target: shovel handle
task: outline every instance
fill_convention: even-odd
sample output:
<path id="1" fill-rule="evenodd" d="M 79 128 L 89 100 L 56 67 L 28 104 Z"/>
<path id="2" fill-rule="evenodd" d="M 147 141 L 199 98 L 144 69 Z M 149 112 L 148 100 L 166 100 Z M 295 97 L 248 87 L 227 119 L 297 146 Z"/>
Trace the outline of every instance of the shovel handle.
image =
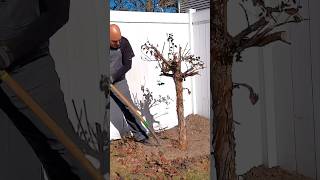
<path id="1" fill-rule="evenodd" d="M 142 116 L 138 113 L 138 111 L 135 107 L 116 87 L 112 84 L 110 84 L 110 88 L 112 92 L 116 94 L 119 99 L 126 105 L 127 105 L 130 110 L 137 116 L 135 117 L 138 117 L 140 121 L 144 124 L 146 125 L 147 129 L 149 130 L 151 134 L 155 139 L 159 145 L 159 141 L 153 130 L 151 130 L 148 125 L 149 124 L 145 124 L 146 122 L 147 123 Z"/>

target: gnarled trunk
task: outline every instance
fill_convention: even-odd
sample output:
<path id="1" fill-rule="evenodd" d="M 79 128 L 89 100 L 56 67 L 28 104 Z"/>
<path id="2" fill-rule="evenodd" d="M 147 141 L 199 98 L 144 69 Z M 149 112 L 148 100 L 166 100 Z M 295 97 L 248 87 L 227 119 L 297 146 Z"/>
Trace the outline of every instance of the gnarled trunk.
<path id="1" fill-rule="evenodd" d="M 228 33 L 227 28 L 227 0 L 213 0 L 211 11 L 211 16 L 213 19 L 210 27 L 212 32 L 211 41 L 211 46 L 212 52 L 210 63 L 211 90 L 213 110 L 213 137 L 212 141 L 214 149 L 214 154 L 217 177 L 218 180 L 236 180 L 237 178 L 235 166 L 235 154 L 236 156 L 235 147 L 234 128 L 232 106 L 232 91 L 233 87 L 232 76 L 232 65 L 233 55 L 231 51 L 231 43 L 232 45 L 231 37 Z"/>
<path id="2" fill-rule="evenodd" d="M 182 150 L 186 150 L 187 148 L 187 139 L 186 134 L 187 136 L 186 124 L 184 116 L 183 96 L 183 81 L 178 78 L 176 78 L 174 79 L 176 90 L 176 106 L 178 119 L 179 135 L 179 141 L 180 149 Z"/>
<path id="3" fill-rule="evenodd" d="M 181 76 L 182 75 L 181 70 L 181 61 L 178 61 L 177 64 L 176 70 L 174 73 L 173 77 L 175 85 L 176 91 L 176 107 L 178 119 L 179 135 L 179 145 L 181 150 L 186 150 L 187 148 L 187 135 L 186 124 L 184 116 L 183 94 L 183 80 Z"/>
<path id="4" fill-rule="evenodd" d="M 232 106 L 232 65 L 222 65 L 221 63 L 217 62 L 213 68 L 213 73 L 214 77 L 213 84 L 214 88 L 213 93 L 214 103 L 214 131 L 215 129 L 214 150 L 215 163 L 217 174 L 218 180 L 236 180 L 235 159 L 236 152 L 235 151 L 235 145 L 234 128 Z"/>

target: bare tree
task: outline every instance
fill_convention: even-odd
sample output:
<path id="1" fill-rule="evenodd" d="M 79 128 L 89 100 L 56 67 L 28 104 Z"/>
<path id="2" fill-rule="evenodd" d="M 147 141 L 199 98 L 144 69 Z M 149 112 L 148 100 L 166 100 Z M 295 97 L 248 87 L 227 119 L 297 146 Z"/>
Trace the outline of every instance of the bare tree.
<path id="1" fill-rule="evenodd" d="M 247 49 L 253 47 L 262 47 L 276 41 L 280 41 L 289 44 L 285 31 L 278 30 L 279 27 L 289 23 L 299 23 L 304 20 L 299 13 L 300 6 L 296 4 L 295 0 L 279 0 L 279 3 L 273 6 L 269 5 L 270 1 L 258 0 L 241 0 L 239 3 L 245 14 L 247 23 L 247 27 L 234 36 L 229 34 L 227 24 L 227 12 L 228 0 L 213 0 L 211 8 L 211 15 L 212 19 L 210 28 L 212 32 L 211 39 L 211 47 L 212 49 L 210 77 L 212 81 L 211 88 L 214 115 L 213 124 L 213 142 L 216 171 L 218 180 L 236 180 L 237 178 L 235 167 L 235 148 L 234 125 L 232 105 L 232 92 L 234 88 L 245 87 L 250 90 L 250 99 L 253 104 L 258 100 L 258 96 L 254 93 L 252 88 L 246 84 L 233 83 L 232 78 L 232 67 L 234 60 L 241 63 L 241 53 Z M 250 2 L 259 12 L 256 21 L 252 23 L 249 22 L 248 13 L 244 6 Z"/>
<path id="2" fill-rule="evenodd" d="M 200 70 L 204 68 L 204 63 L 200 59 L 200 57 L 195 57 L 194 55 L 190 55 L 190 48 L 188 51 L 186 45 L 183 51 L 181 46 L 178 47 L 174 42 L 173 35 L 168 33 L 167 43 L 168 41 L 168 46 L 169 50 L 166 59 L 164 56 L 163 49 L 164 51 L 165 43 L 164 44 L 161 52 L 159 51 L 157 46 L 155 46 L 148 41 L 141 47 L 146 56 L 146 60 L 153 61 L 157 61 L 159 67 L 161 71 L 160 77 L 161 76 L 171 77 L 174 80 L 176 93 L 176 108 L 178 117 L 179 135 L 179 141 L 180 149 L 185 150 L 187 149 L 187 138 L 186 123 L 184 117 L 183 92 L 183 81 L 188 77 L 193 76 L 198 74 Z M 184 72 L 182 69 L 182 63 L 187 66 Z"/>

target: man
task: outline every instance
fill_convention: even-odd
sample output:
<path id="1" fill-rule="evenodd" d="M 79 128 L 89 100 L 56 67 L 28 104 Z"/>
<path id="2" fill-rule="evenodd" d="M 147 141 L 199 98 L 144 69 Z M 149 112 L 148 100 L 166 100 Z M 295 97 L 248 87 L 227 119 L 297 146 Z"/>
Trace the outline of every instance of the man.
<path id="1" fill-rule="evenodd" d="M 134 53 L 129 42 L 125 37 L 121 36 L 121 32 L 119 27 L 115 24 L 111 24 L 110 27 L 110 74 L 110 81 L 132 102 L 129 89 L 125 75 L 131 68 L 132 62 L 132 58 L 134 57 Z M 110 119 L 113 124 L 119 131 L 122 137 L 127 133 L 128 133 L 129 129 L 126 129 L 126 125 L 123 119 L 123 114 L 129 126 L 135 140 L 145 144 L 149 144 L 148 140 L 148 136 L 144 130 L 140 122 L 136 120 L 136 119 L 123 103 L 111 92 L 110 93 L 111 98 L 110 103 Z"/>
<path id="2" fill-rule="evenodd" d="M 69 0 L 0 0 L 0 70 L 7 70 L 11 75 L 37 102 L 56 122 L 77 145 L 81 144 L 80 140 L 68 118 L 66 107 L 62 91 L 60 89 L 59 79 L 55 70 L 54 62 L 49 52 L 49 38 L 55 33 L 68 21 L 69 15 Z M 92 179 L 59 141 L 56 138 L 38 119 L 24 103 L 19 100 L 15 94 L 5 83 L 0 83 L 0 120 L 12 122 L 29 143 L 40 160 L 50 180 L 60 180 L 64 179 L 73 180 L 87 180 Z"/>

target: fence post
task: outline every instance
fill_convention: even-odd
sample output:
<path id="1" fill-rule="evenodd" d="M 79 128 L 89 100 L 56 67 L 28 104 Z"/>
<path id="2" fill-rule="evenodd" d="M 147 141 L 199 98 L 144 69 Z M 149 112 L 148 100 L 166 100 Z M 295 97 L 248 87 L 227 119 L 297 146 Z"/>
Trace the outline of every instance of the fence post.
<path id="1" fill-rule="evenodd" d="M 278 165 L 277 159 L 276 128 L 276 110 L 274 109 L 275 105 L 275 101 L 274 70 L 272 60 L 273 62 L 272 52 L 272 48 L 268 47 L 259 50 L 259 55 L 261 59 L 259 66 L 259 70 L 260 82 L 262 82 L 260 86 L 261 98 L 261 105 L 262 137 L 262 157 L 263 162 L 266 166 L 271 167 Z"/>
<path id="2" fill-rule="evenodd" d="M 194 54 L 194 50 L 193 46 L 194 44 L 194 40 L 193 23 L 193 15 L 196 11 L 196 9 L 189 9 L 189 41 L 190 53 L 193 54 Z M 192 113 L 195 114 L 197 112 L 196 107 L 197 107 L 196 102 L 196 96 L 195 81 L 195 77 L 193 76 L 191 80 L 191 86 L 192 92 L 191 90 L 192 96 Z"/>

